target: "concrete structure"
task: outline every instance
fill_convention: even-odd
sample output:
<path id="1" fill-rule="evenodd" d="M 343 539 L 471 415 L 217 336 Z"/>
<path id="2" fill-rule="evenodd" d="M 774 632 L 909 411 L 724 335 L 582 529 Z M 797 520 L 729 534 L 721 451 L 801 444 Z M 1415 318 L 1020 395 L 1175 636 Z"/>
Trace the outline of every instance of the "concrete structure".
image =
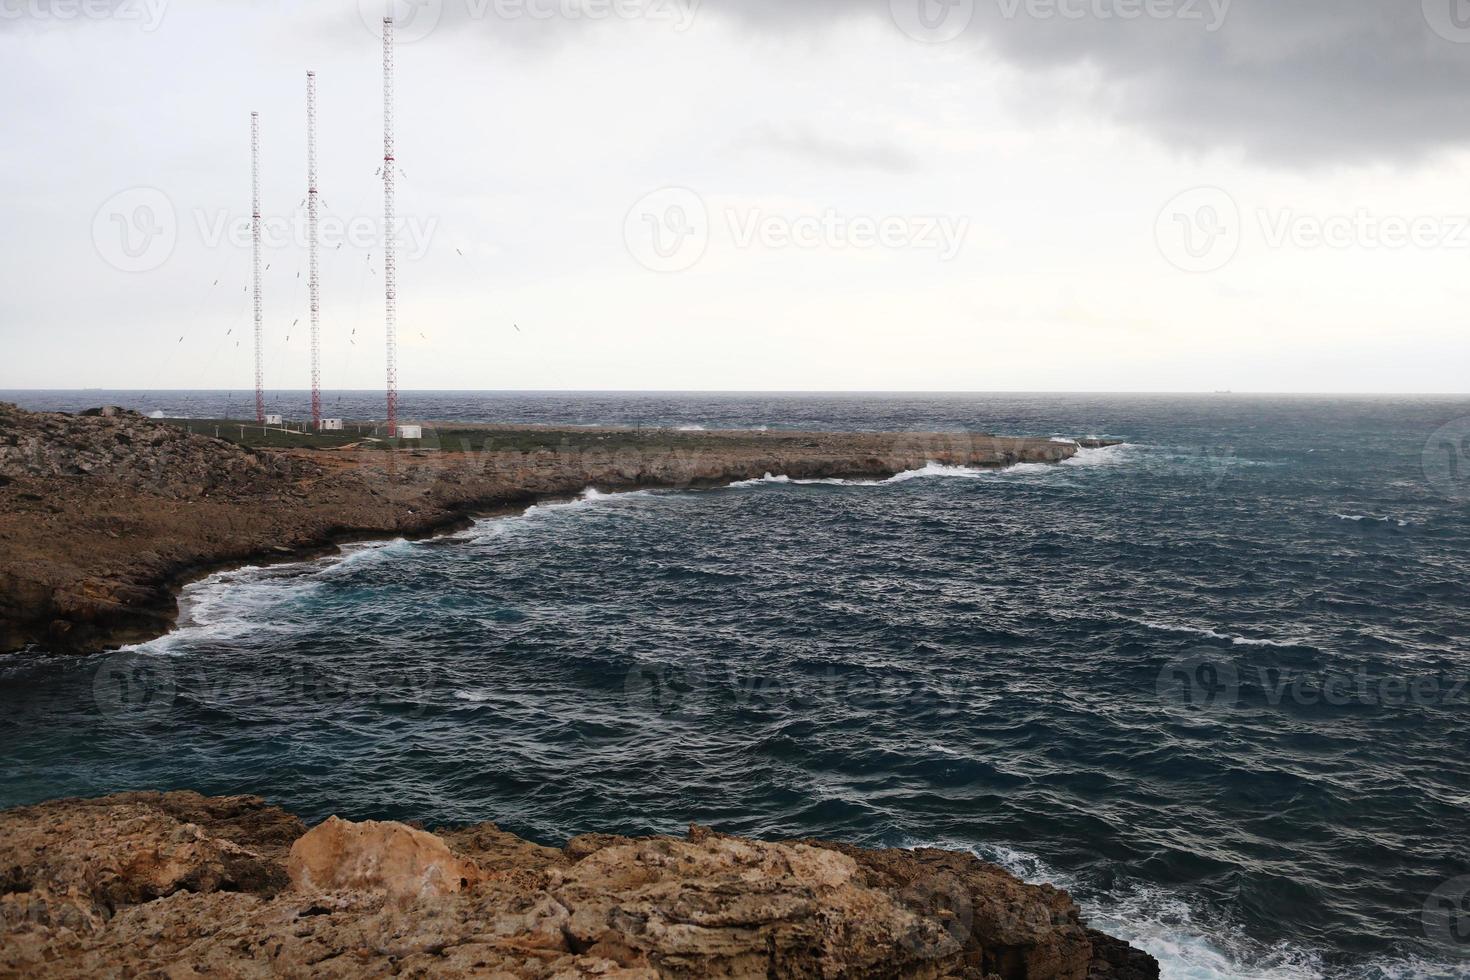
<path id="1" fill-rule="evenodd" d="M 337 419 L 325 418 L 321 420 L 320 431 L 343 431 L 345 427 L 343 419 Z"/>
<path id="2" fill-rule="evenodd" d="M 268 426 L 282 426 L 284 422 L 283 416 L 278 414 L 266 414 L 263 419 L 263 423 Z"/>
<path id="3" fill-rule="evenodd" d="M 397 426 L 397 437 L 402 440 L 418 440 L 422 439 L 422 427 L 418 425 L 411 425 L 401 424 Z"/>

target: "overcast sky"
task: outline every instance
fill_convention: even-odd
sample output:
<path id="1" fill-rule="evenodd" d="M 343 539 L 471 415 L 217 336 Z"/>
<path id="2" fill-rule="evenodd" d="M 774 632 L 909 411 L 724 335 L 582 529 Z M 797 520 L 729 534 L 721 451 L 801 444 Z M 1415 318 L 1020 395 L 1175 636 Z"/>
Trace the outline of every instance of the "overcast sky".
<path id="1" fill-rule="evenodd" d="M 1465 0 L 409 0 L 397 0 L 401 385 L 406 389 L 1072 390 L 1470 392 L 1470 3 Z M 253 385 L 250 277 L 250 111 L 261 112 L 267 386 L 307 387 L 305 71 L 319 74 L 324 387 L 379 388 L 383 375 L 381 0 L 0 0 L 0 80 L 4 85 L 0 258 L 0 387 L 230 388 Z"/>

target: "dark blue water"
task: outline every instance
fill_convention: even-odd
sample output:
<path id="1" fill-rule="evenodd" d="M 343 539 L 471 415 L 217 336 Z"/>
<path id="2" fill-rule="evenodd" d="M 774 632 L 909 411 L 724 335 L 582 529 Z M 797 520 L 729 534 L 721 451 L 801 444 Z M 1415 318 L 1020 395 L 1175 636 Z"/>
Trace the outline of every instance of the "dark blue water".
<path id="1" fill-rule="evenodd" d="M 1151 949 L 1173 977 L 1470 976 L 1470 664 L 1470 423 L 1470 399 L 1360 399 L 1050 395 L 928 396 L 472 395 L 410 394 L 410 413 L 424 418 L 725 427 L 787 426 L 894 431 L 952 428 L 1012 434 L 1115 434 L 1130 443 L 1060 465 L 989 473 L 934 469 L 889 482 L 798 484 L 770 480 L 718 490 L 598 496 L 484 522 L 451 540 L 355 548 L 345 558 L 222 575 L 187 590 L 187 626 L 165 639 L 108 657 L 0 666 L 0 805 L 146 786 L 259 793 L 302 814 L 460 822 L 490 820 L 549 843 L 588 829 L 677 833 L 691 820 L 739 833 L 962 848 L 1072 890 L 1102 925 Z M 78 408 L 107 401 L 202 417 L 225 414 L 227 395 L 0 392 L 31 407 Z M 372 416 L 376 395 L 342 395 L 342 415 Z"/>

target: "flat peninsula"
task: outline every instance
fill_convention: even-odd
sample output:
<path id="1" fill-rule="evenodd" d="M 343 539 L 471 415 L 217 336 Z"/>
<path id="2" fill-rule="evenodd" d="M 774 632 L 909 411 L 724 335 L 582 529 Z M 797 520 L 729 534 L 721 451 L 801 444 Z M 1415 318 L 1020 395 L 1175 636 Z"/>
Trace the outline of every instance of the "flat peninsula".
<path id="1" fill-rule="evenodd" d="M 380 437 L 369 422 L 319 436 L 227 420 L 156 420 L 111 407 L 77 415 L 28 412 L 0 402 L 0 652 L 89 653 L 158 637 L 170 630 L 178 614 L 176 590 L 194 578 L 239 565 L 317 557 L 346 542 L 401 537 L 418 538 L 463 528 L 475 518 L 598 489 L 710 488 L 772 474 L 798 479 L 879 479 L 933 464 L 999 468 L 1025 462 L 1057 463 L 1112 441 L 1003 437 L 973 433 L 852 433 L 459 425 L 424 426 L 424 438 L 400 444 Z"/>

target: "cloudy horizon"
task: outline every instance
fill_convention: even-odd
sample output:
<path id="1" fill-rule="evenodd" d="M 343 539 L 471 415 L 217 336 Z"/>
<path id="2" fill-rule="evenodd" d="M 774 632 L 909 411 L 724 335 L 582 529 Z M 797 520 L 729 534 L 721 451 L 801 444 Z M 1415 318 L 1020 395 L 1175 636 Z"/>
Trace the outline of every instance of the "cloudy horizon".
<path id="1" fill-rule="evenodd" d="M 400 384 L 409 390 L 1002 391 L 1465 393 L 1470 115 L 1454 111 L 1470 77 L 1470 9 L 1460 0 L 1401 3 L 1233 0 L 397 0 Z M 384 376 L 380 0 L 195 4 L 150 0 L 0 0 L 0 73 L 14 94 L 7 114 L 3 326 L 0 388 L 245 389 L 252 385 L 249 113 L 261 113 L 266 386 L 307 388 L 304 73 L 317 72 L 320 107 L 324 387 L 372 391 Z"/>

